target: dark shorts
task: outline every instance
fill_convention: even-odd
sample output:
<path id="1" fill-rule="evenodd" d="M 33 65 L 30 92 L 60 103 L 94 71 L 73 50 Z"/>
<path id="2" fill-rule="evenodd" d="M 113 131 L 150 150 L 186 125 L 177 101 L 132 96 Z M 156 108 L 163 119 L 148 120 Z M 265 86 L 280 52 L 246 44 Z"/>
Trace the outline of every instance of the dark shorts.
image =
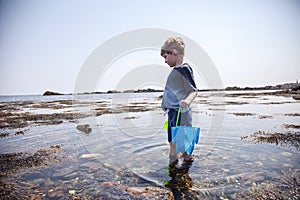
<path id="1" fill-rule="evenodd" d="M 172 136 L 171 127 L 175 127 L 176 125 L 176 123 L 178 111 L 174 109 L 169 109 L 168 116 L 168 142 L 171 142 L 172 140 Z M 185 112 L 181 112 L 179 116 L 178 122 L 178 126 L 192 126 L 192 113 L 190 109 L 189 111 Z"/>

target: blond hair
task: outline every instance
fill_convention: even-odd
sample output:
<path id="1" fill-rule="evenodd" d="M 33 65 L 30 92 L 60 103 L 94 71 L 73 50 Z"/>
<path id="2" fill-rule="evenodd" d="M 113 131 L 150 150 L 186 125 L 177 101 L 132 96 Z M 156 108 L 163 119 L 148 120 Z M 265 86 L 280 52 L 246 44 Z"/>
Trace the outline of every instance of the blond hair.
<path id="1" fill-rule="evenodd" d="M 183 56 L 184 56 L 184 53 L 185 45 L 182 39 L 183 38 L 177 37 L 171 37 L 167 39 L 161 48 L 161 56 L 163 56 L 163 54 L 167 51 L 171 51 L 172 53 L 175 48 L 179 54 Z"/>

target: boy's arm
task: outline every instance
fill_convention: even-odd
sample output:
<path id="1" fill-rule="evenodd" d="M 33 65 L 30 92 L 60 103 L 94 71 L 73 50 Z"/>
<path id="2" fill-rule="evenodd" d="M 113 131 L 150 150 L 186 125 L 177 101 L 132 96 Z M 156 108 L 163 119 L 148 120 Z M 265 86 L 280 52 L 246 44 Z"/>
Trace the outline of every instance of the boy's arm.
<path id="1" fill-rule="evenodd" d="M 191 92 L 185 99 L 180 101 L 180 107 L 183 108 L 184 108 L 190 105 L 192 102 L 197 96 L 197 92 L 195 91 L 193 92 Z"/>

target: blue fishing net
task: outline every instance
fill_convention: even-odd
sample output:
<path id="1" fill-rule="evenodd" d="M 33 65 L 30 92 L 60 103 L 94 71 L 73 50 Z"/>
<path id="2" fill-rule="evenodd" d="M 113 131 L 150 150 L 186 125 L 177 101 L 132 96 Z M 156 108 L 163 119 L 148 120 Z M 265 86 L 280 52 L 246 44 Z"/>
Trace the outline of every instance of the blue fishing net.
<path id="1" fill-rule="evenodd" d="M 193 152 L 194 148 L 194 145 L 198 143 L 200 133 L 200 129 L 199 127 L 179 126 L 175 126 L 177 127 L 172 127 L 172 143 L 175 143 L 176 145 L 176 153 L 185 152 L 189 155 Z"/>

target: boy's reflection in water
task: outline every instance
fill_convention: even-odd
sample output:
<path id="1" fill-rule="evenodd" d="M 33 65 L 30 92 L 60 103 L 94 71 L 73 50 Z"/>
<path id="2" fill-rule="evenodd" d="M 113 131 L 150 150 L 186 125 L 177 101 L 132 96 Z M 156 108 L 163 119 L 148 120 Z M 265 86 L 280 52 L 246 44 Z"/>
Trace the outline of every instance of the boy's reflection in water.
<path id="1" fill-rule="evenodd" d="M 170 164 L 169 165 L 168 169 L 169 175 L 172 179 L 166 183 L 165 186 L 171 189 L 172 192 L 175 200 L 180 199 L 198 199 L 199 197 L 196 191 L 194 191 L 191 189 L 193 185 L 192 179 L 190 178 L 189 174 L 189 170 L 193 163 L 194 162 L 183 162 L 181 166 L 178 166 L 178 159 Z"/>

